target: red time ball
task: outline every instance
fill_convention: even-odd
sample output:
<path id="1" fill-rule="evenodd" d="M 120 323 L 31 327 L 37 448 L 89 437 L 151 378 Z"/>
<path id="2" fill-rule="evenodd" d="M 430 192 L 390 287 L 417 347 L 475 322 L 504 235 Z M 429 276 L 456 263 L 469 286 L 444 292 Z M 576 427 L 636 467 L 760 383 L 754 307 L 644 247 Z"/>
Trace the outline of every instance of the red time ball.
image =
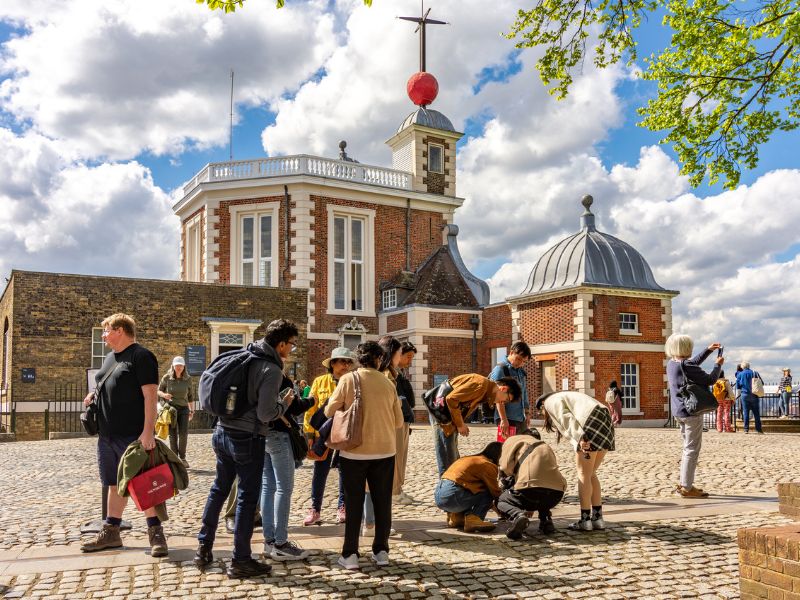
<path id="1" fill-rule="evenodd" d="M 438 93 L 438 83 L 435 77 L 429 73 L 425 72 L 417 72 L 408 79 L 407 86 L 407 93 L 413 103 L 419 106 L 426 106 L 432 103 L 435 99 Z"/>

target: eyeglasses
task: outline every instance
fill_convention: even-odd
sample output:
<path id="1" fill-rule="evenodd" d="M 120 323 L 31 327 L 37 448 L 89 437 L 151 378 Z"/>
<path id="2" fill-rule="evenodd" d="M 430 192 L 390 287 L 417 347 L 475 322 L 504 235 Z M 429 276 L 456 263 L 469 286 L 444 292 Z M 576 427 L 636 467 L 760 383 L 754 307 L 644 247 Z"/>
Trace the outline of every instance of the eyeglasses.
<path id="1" fill-rule="evenodd" d="M 102 337 L 106 337 L 112 333 L 113 331 L 117 331 L 113 328 L 109 328 L 111 329 L 104 329 L 102 333 Z"/>

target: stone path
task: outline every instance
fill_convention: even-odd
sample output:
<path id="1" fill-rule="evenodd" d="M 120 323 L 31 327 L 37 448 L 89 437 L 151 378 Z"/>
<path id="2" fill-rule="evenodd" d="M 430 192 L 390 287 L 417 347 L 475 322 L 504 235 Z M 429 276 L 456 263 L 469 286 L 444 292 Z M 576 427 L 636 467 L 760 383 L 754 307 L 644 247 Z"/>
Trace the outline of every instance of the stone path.
<path id="1" fill-rule="evenodd" d="M 362 557 L 362 573 L 345 572 L 335 565 L 344 527 L 333 525 L 336 473 L 330 478 L 323 513 L 328 523 L 304 529 L 300 524 L 310 497 L 310 466 L 298 469 L 289 535 L 313 553 L 307 563 L 274 563 L 272 577 L 234 583 L 225 577 L 221 560 L 202 574 L 191 564 L 199 518 L 213 475 L 213 458 L 208 435 L 190 436 L 191 486 L 170 504 L 170 520 L 165 525 L 172 551 L 167 559 L 152 559 L 145 552 L 146 537 L 143 517 L 129 509 L 133 530 L 124 533 L 125 549 L 88 556 L 79 553 L 80 523 L 100 515 L 93 439 L 4 444 L 0 448 L 0 598 L 34 597 L 60 599 L 113 598 L 357 598 L 493 598 L 735 598 L 739 596 L 736 537 L 737 528 L 785 523 L 788 519 L 777 514 L 775 484 L 791 478 L 800 446 L 800 436 L 705 433 L 697 483 L 712 493 L 710 500 L 690 501 L 673 496 L 681 444 L 677 430 L 618 429 L 617 447 L 601 470 L 609 529 L 603 532 L 577 533 L 566 531 L 566 524 L 576 516 L 574 457 L 565 443 L 555 447 L 571 493 L 555 512 L 558 534 L 544 538 L 531 527 L 530 536 L 516 543 L 504 537 L 502 526 L 497 533 L 477 536 L 443 528 L 443 516 L 432 503 L 435 467 L 429 429 L 414 426 L 406 491 L 418 500 L 416 505 L 395 507 L 395 524 L 400 534 L 391 540 L 391 566 L 380 569 Z M 462 454 L 477 452 L 494 437 L 493 429 L 476 427 L 461 444 Z M 223 561 L 230 558 L 231 536 L 220 533 L 214 555 Z M 369 540 L 362 539 L 362 555 L 368 556 Z M 260 547 L 258 529 L 254 537 L 254 548 Z"/>

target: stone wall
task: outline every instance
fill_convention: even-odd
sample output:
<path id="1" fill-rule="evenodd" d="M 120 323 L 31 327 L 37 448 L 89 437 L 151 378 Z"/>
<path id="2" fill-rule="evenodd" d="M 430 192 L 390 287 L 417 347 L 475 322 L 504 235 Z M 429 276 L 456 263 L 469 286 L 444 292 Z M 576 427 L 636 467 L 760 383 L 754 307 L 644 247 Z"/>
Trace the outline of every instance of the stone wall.
<path id="1" fill-rule="evenodd" d="M 739 529 L 738 535 L 741 600 L 761 598 L 772 600 L 800 600 L 800 525 L 792 524 L 778 527 Z"/>
<path id="2" fill-rule="evenodd" d="M 778 485 L 779 507 L 780 512 L 792 517 L 796 520 L 800 520 L 800 483 L 796 482 L 794 483 L 781 483 Z"/>

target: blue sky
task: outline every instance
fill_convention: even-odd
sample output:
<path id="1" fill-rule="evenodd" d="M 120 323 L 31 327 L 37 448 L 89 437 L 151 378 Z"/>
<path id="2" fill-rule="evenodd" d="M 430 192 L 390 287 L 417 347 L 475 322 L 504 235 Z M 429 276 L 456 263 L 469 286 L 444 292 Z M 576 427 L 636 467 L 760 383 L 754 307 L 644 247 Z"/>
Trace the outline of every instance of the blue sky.
<path id="1" fill-rule="evenodd" d="M 348 154 L 367 164 L 390 165 L 390 153 L 384 142 L 413 108 L 405 93 L 405 82 L 418 68 L 417 37 L 395 16 L 419 12 L 417 0 L 377 1 L 369 9 L 359 0 L 335 2 L 293 2 L 278 11 L 270 0 L 253 0 L 231 16 L 192 3 L 136 0 L 76 1 L 38 0 L 29 4 L 0 4 L 0 167 L 7 176 L 0 183 L 0 272 L 22 269 L 171 278 L 177 277 L 179 224 L 171 211 L 175 190 L 209 162 L 228 161 L 229 69 L 235 67 L 234 159 L 302 153 L 336 157 L 338 140 L 348 140 Z M 630 242 L 648 259 L 661 286 L 682 291 L 674 305 L 675 325 L 700 339 L 723 339 L 743 356 L 771 365 L 800 360 L 800 318 L 800 300 L 774 284 L 800 278 L 800 242 L 793 225 L 800 217 L 797 133 L 779 134 L 762 148 L 759 167 L 743 172 L 739 189 L 726 193 L 720 184 L 689 190 L 670 147 L 656 146 L 661 135 L 637 127 L 636 108 L 655 92 L 652 83 L 631 80 L 622 68 L 598 72 L 587 62 L 568 99 L 560 104 L 545 92 L 533 67 L 537 51 L 518 50 L 500 34 L 507 30 L 518 6 L 510 0 L 499 0 L 486 12 L 484 0 L 436 0 L 430 14 L 451 24 L 429 30 L 428 65 L 439 81 L 440 93 L 433 105 L 466 133 L 458 145 L 458 194 L 466 200 L 456 214 L 461 251 L 468 266 L 491 284 L 493 302 L 519 292 L 537 259 L 548 247 L 577 229 L 580 197 L 593 193 L 599 228 Z M 656 51 L 670 40 L 656 15 L 639 30 L 640 57 Z M 761 323 L 761 332 L 749 336 L 740 323 Z M 124 228 L 102 227 L 109 219 L 123 222 Z"/>

